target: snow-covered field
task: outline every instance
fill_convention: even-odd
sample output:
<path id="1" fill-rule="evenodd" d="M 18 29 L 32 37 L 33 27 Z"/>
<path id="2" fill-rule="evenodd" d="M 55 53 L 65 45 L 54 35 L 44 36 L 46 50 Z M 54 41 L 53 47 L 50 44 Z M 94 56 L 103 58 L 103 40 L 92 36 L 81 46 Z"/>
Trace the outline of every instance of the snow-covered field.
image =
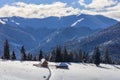
<path id="1" fill-rule="evenodd" d="M 101 64 L 100 67 L 97 67 L 93 64 L 87 64 L 77 63 L 73 63 L 69 64 L 69 70 L 61 69 L 56 69 L 54 65 L 56 64 L 54 63 L 49 63 L 49 67 L 51 71 L 52 74 L 51 75 L 50 80 L 120 80 L 120 66 L 118 65 L 111 65 Z M 33 64 L 39 64 L 39 62 L 25 61 L 27 62 L 13 61 L 4 61 L 0 60 L 0 80 L 46 80 L 47 78 L 50 74 L 49 70 L 47 68 L 37 67 L 33 66 Z"/>
<path id="2" fill-rule="evenodd" d="M 46 76 L 46 78 L 48 74 L 49 76 L 49 70 L 45 68 L 40 68 L 33 66 L 33 64 L 37 64 L 40 62 L 28 62 L 30 61 L 26 62 L 14 61 L 0 61 L 0 80 L 47 80 L 43 77 Z"/>
<path id="3" fill-rule="evenodd" d="M 109 65 L 101 64 L 101 67 L 97 67 L 93 64 L 81 64 L 71 63 L 73 64 L 69 65 L 69 70 L 57 69 L 54 68 L 50 70 L 52 70 L 52 75 L 50 79 L 51 80 L 120 80 L 120 66 L 113 65 Z"/>

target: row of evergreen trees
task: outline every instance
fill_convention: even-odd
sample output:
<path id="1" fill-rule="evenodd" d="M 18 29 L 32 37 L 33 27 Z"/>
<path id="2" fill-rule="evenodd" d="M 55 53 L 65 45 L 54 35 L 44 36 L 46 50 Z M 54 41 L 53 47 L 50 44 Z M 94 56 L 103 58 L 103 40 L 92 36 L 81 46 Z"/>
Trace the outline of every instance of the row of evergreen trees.
<path id="1" fill-rule="evenodd" d="M 44 58 L 43 53 L 43 51 L 41 49 L 39 55 L 35 56 L 33 56 L 33 55 L 29 53 L 27 54 L 25 49 L 24 46 L 22 46 L 20 51 L 21 53 L 21 60 L 23 61 L 27 61 L 25 60 L 30 61 L 41 61 L 42 58 Z"/>
<path id="2" fill-rule="evenodd" d="M 102 58 L 99 48 L 100 47 L 95 47 L 93 53 L 94 54 L 90 54 L 85 52 L 81 50 L 78 51 L 80 52 L 77 52 L 73 51 L 75 52 L 70 51 L 70 53 L 64 46 L 64 49 L 63 49 L 59 46 L 57 46 L 52 52 L 50 56 L 49 61 L 58 62 L 76 62 L 89 63 L 93 63 L 97 65 L 97 67 L 100 63 L 113 64 L 113 62 L 110 57 L 108 51 L 108 49 L 105 50 L 104 55 Z"/>
<path id="3" fill-rule="evenodd" d="M 93 63 L 97 65 L 97 66 L 101 63 L 106 63 L 111 64 L 113 63 L 109 55 L 108 50 L 108 49 L 105 50 L 104 55 L 102 58 L 99 48 L 100 47 L 95 47 L 93 53 L 92 55 L 91 53 L 91 55 L 81 50 L 79 50 L 79 52 L 68 51 L 65 46 L 62 50 L 62 47 L 58 46 L 54 49 L 52 50 L 51 54 L 47 55 L 43 55 L 43 51 L 41 50 L 40 49 L 39 55 L 35 56 L 33 56 L 33 55 L 29 53 L 27 54 L 25 49 L 23 45 L 20 50 L 21 56 L 21 61 L 26 61 L 26 60 L 30 61 L 32 60 L 36 61 L 40 61 L 43 57 L 47 59 L 48 61 L 57 62 L 78 62 L 89 63 Z M 16 55 L 14 51 L 13 51 L 11 55 L 10 53 L 8 40 L 6 40 L 4 44 L 4 53 L 2 57 L 3 59 L 7 59 L 7 60 L 11 59 L 12 60 L 16 60 Z"/>
<path id="4" fill-rule="evenodd" d="M 20 50 L 21 56 L 21 61 L 27 61 L 25 60 L 29 61 L 33 61 L 32 60 L 36 61 L 39 60 L 39 61 L 43 58 L 43 54 L 41 49 L 40 52 L 38 56 L 33 56 L 33 55 L 29 53 L 27 54 L 25 49 L 23 45 Z M 11 60 L 16 60 L 17 58 L 15 52 L 13 51 L 11 55 L 10 52 L 8 40 L 6 40 L 4 44 L 4 52 L 2 58 L 1 56 L 2 59 Z"/>
<path id="5" fill-rule="evenodd" d="M 15 60 L 16 58 L 16 56 L 14 50 L 11 55 L 10 53 L 8 41 L 7 39 L 4 44 L 4 53 L 2 57 L 3 59 L 7 59 L 10 60 L 8 59 Z"/>

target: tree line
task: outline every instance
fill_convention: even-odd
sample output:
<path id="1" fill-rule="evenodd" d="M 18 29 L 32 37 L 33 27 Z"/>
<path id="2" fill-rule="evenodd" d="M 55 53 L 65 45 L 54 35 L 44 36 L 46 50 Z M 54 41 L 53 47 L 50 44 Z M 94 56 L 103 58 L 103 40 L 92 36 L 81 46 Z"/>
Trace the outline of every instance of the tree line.
<path id="1" fill-rule="evenodd" d="M 93 54 L 90 54 L 86 52 L 81 50 L 81 48 L 78 52 L 74 51 L 68 51 L 66 47 L 62 48 L 61 46 L 57 46 L 56 48 L 52 50 L 50 54 L 45 55 L 42 50 L 43 49 L 40 49 L 39 54 L 36 56 L 32 56 L 34 55 L 30 53 L 26 53 L 25 47 L 23 45 L 20 50 L 21 56 L 21 61 L 41 61 L 42 58 L 44 58 L 49 61 L 54 62 L 75 62 L 88 63 L 92 63 L 96 64 L 97 67 L 100 63 L 113 64 L 114 64 L 114 63 L 110 56 L 109 57 L 109 52 L 107 48 L 106 48 L 104 53 L 102 57 L 101 55 L 101 51 L 100 53 L 99 47 L 95 47 L 93 51 Z M 10 53 L 9 44 L 7 39 L 4 43 L 4 52 L 2 57 L 0 58 L 10 60 L 16 60 L 17 58 L 15 53 L 13 50 L 11 54 Z"/>
<path id="2" fill-rule="evenodd" d="M 93 54 L 90 54 L 84 51 L 83 52 L 80 48 L 79 52 L 72 51 L 68 51 L 65 46 L 62 50 L 62 47 L 58 46 L 51 52 L 49 59 L 49 61 L 56 62 L 74 62 L 89 63 L 93 63 L 97 66 L 101 63 L 110 64 L 114 64 L 114 63 L 110 56 L 109 55 L 108 49 L 105 49 L 104 55 L 102 56 L 100 51 L 99 48 L 100 47 L 95 47 L 93 51 Z"/>
<path id="3" fill-rule="evenodd" d="M 19 60 L 24 61 L 35 61 L 39 60 L 40 61 L 43 57 L 43 53 L 41 49 L 39 55 L 35 56 L 34 56 L 30 53 L 26 53 L 26 51 L 23 45 L 20 50 L 21 55 L 21 59 Z M 10 60 L 16 60 L 17 58 L 16 54 L 13 50 L 11 54 L 10 51 L 8 40 L 7 39 L 4 43 L 4 50 L 3 54 L 1 58 L 3 59 Z"/>

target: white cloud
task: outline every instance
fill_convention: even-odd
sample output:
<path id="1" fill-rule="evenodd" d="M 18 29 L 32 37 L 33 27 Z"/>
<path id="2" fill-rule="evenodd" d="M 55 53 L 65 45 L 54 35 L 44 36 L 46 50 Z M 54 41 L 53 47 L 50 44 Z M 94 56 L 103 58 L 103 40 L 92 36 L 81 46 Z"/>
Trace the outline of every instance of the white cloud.
<path id="1" fill-rule="evenodd" d="M 4 6 L 0 8 L 0 17 L 6 17 L 17 16 L 29 18 L 42 18 L 51 16 L 55 16 L 59 17 L 63 16 L 74 15 L 82 13 L 96 15 L 100 14 L 108 17 L 113 18 L 120 21 L 120 2 L 119 2 L 116 0 L 92 0 L 92 2 L 88 4 L 85 3 L 85 0 L 79 0 L 79 4 L 82 6 L 84 6 L 84 9 L 81 10 L 77 8 L 73 8 L 72 6 L 68 6 L 67 3 L 59 2 L 55 2 L 51 4 L 38 4 L 40 5 L 34 4 L 29 4 L 22 2 L 12 3 L 14 4 L 8 5 L 4 5 Z M 72 5 L 75 5 L 75 2 L 73 2 Z"/>
<path id="2" fill-rule="evenodd" d="M 60 2 L 56 2 L 51 4 L 38 4 L 40 5 L 32 4 L 27 4 L 22 2 L 19 2 L 15 3 L 11 5 L 6 5 L 0 8 L 0 16 L 3 17 L 18 16 L 30 18 L 42 18 L 52 16 L 58 16 L 58 17 L 70 15 L 77 14 L 81 11 L 77 8 L 75 8 L 67 6 L 67 4 L 65 3 Z"/>
<path id="3" fill-rule="evenodd" d="M 99 12 L 92 10 L 81 10 L 81 13 L 85 14 L 98 15 L 103 15 L 107 17 L 115 19 L 119 21 L 120 21 L 120 10 L 116 11 L 104 11 L 106 12 L 102 11 L 104 12 Z"/>
<path id="4" fill-rule="evenodd" d="M 98 10 L 105 9 L 103 8 L 115 6 L 118 2 L 117 0 L 91 0 L 93 1 L 89 4 L 87 4 L 86 5 L 85 0 L 79 0 L 79 3 L 80 5 L 85 7 L 86 8 Z"/>
<path id="5" fill-rule="evenodd" d="M 85 9 L 81 10 L 81 13 L 91 14 L 94 15 L 99 15 L 97 14 L 102 15 L 109 17 L 120 21 L 120 2 L 119 2 L 116 0 L 91 0 L 93 1 L 89 4 L 87 4 L 86 5 L 85 0 L 79 0 L 80 5 L 85 7 Z"/>
<path id="6" fill-rule="evenodd" d="M 113 6 L 117 4 L 117 1 L 115 0 L 93 0 L 92 3 L 87 6 L 87 8 L 91 8 L 99 10 L 100 9 L 104 9 L 104 8 Z"/>
<path id="7" fill-rule="evenodd" d="M 85 0 L 80 0 L 78 1 L 80 5 L 86 7 L 87 5 L 85 2 Z"/>

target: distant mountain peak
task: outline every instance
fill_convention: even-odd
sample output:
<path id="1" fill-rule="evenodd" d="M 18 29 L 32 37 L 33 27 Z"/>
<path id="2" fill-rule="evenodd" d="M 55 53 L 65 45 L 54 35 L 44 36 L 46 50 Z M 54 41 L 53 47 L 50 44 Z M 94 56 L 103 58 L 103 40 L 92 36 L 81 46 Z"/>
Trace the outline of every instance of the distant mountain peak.
<path id="1" fill-rule="evenodd" d="M 75 27 L 88 27 L 92 29 L 95 29 L 104 28 L 108 27 L 117 23 L 119 21 L 113 20 L 115 19 L 108 18 L 104 16 L 100 15 L 91 15 L 85 14 L 81 14 L 79 15 L 73 15 L 61 17 L 53 17 L 53 16 L 45 18 L 24 18 L 16 16 L 11 17 L 7 17 L 3 18 L 5 17 L 0 18 L 2 20 L 2 24 L 4 22 L 8 25 L 18 27 L 18 26 L 21 27 L 25 28 L 28 27 L 35 29 L 46 27 L 47 28 L 52 28 L 57 29 L 55 28 L 61 29 L 59 28 Z"/>

